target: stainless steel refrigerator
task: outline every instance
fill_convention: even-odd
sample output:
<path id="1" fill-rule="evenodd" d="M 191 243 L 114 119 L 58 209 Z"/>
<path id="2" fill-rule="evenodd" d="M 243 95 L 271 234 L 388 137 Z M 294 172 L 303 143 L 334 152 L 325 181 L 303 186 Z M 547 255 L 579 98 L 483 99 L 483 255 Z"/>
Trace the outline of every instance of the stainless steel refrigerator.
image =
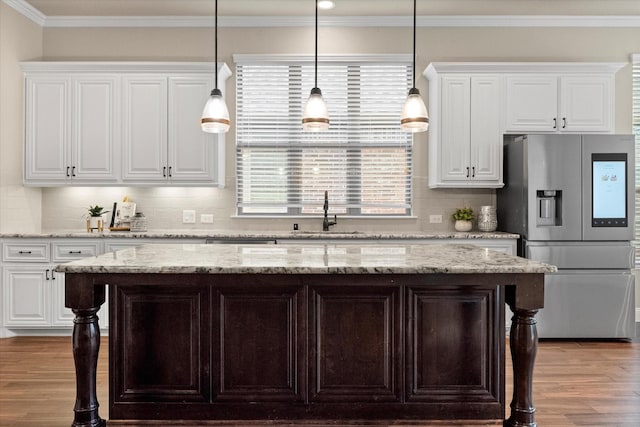
<path id="1" fill-rule="evenodd" d="M 633 274 L 634 252 L 631 243 L 634 231 L 634 135 L 535 135 L 504 135 L 505 187 L 497 192 L 498 223 L 501 230 L 520 234 L 519 255 L 558 266 L 559 271 L 545 276 L 545 306 L 538 314 L 538 333 L 541 338 L 635 338 L 635 287 Z"/>

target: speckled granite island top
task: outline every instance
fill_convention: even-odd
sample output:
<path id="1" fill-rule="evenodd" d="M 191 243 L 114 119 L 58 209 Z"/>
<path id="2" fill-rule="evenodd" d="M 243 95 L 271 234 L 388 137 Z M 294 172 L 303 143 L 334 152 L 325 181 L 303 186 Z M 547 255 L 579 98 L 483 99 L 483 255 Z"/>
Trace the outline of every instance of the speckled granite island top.
<path id="1" fill-rule="evenodd" d="M 309 230 L 293 231 L 274 231 L 270 232 L 260 231 L 248 231 L 238 232 L 219 230 L 151 230 L 144 232 L 113 232 L 93 233 L 73 231 L 53 231 L 38 233 L 6 233 L 0 234 L 0 238 L 118 238 L 133 239 L 137 238 L 178 239 L 262 240 L 294 239 L 307 240 L 329 239 L 334 240 L 348 239 L 353 240 L 392 240 L 399 239 L 403 240 L 422 239 L 517 239 L 521 236 L 516 234 L 497 231 L 491 232 L 481 232 L 477 231 L 465 232 L 447 231 L 441 232 L 410 231 L 398 232 L 394 231 L 386 232 L 375 231 L 371 232 L 349 231 L 342 231 L 334 230 L 327 232 Z"/>
<path id="2" fill-rule="evenodd" d="M 162 244 L 144 245 L 98 256 L 70 262 L 56 267 L 56 271 L 68 273 L 129 273 L 222 274 L 226 273 L 239 274 L 412 274 L 457 273 L 481 274 L 488 273 L 546 273 L 556 271 L 555 267 L 500 252 L 463 244 L 414 245 L 410 244 L 378 244 L 348 245 L 334 244 L 299 245 L 293 244 L 282 245 L 254 244 L 211 245 L 193 244 Z"/>

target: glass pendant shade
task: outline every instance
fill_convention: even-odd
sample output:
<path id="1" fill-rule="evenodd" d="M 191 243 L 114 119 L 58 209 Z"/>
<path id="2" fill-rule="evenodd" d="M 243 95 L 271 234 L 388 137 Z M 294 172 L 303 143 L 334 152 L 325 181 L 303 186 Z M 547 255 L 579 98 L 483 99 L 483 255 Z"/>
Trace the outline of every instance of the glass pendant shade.
<path id="1" fill-rule="evenodd" d="M 229 131 L 230 125 L 229 112 L 221 92 L 219 89 L 213 89 L 207 101 L 204 108 L 201 120 L 201 126 L 203 131 L 209 133 L 223 133 Z"/>
<path id="2" fill-rule="evenodd" d="M 402 110 L 401 121 L 401 128 L 406 131 L 415 133 L 418 132 L 422 132 L 427 130 L 429 125 L 429 119 L 426 106 L 417 88 L 412 88 L 409 93 Z"/>
<path id="3" fill-rule="evenodd" d="M 313 88 L 307 101 L 304 108 L 302 122 L 303 126 L 303 130 L 310 131 L 320 131 L 328 129 L 330 121 L 329 120 L 328 108 L 322 96 L 321 90 L 318 88 Z"/>

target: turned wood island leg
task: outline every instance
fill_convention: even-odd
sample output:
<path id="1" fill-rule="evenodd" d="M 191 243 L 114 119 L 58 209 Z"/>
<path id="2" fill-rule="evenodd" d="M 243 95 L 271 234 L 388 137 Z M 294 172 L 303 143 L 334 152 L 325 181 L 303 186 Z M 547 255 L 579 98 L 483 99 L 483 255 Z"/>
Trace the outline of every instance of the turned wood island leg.
<path id="1" fill-rule="evenodd" d="M 73 333 L 73 351 L 76 373 L 76 400 L 74 410 L 75 415 L 72 427 L 84 427 L 105 426 L 106 422 L 98 414 L 99 405 L 96 392 L 96 383 L 97 363 L 100 344 L 100 335 L 97 312 L 99 307 L 84 310 L 72 309 L 75 315 Z"/>
<path id="2" fill-rule="evenodd" d="M 99 404 L 97 399 L 96 386 L 97 363 L 100 344 L 100 333 L 97 312 L 105 300 L 105 285 L 95 285 L 91 275 L 77 274 L 67 274 L 65 278 L 65 306 L 72 309 L 75 316 L 72 337 L 73 352 L 76 375 L 76 400 L 74 408 L 74 420 L 71 427 L 102 427 L 106 425 L 106 421 L 100 418 L 98 411 Z"/>
<path id="3" fill-rule="evenodd" d="M 505 426 L 513 427 L 520 426 L 535 427 L 535 409 L 532 396 L 533 386 L 533 371 L 537 349 L 538 338 L 535 315 L 538 310 L 527 310 L 515 309 L 510 332 L 510 345 L 513 367 L 513 398 L 511 404 L 511 416 L 505 421 Z"/>

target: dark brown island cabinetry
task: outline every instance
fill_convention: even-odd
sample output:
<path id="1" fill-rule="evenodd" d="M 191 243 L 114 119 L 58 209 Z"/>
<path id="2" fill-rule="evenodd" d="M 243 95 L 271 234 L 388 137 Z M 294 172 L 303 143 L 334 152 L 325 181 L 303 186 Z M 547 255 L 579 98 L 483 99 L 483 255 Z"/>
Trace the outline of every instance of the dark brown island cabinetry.
<path id="1" fill-rule="evenodd" d="M 110 384 L 110 419 L 360 419 L 441 419 L 462 418 L 499 419 L 504 417 L 504 319 L 501 308 L 504 302 L 503 289 L 463 275 L 342 276 L 200 275 L 124 275 L 111 285 Z"/>

